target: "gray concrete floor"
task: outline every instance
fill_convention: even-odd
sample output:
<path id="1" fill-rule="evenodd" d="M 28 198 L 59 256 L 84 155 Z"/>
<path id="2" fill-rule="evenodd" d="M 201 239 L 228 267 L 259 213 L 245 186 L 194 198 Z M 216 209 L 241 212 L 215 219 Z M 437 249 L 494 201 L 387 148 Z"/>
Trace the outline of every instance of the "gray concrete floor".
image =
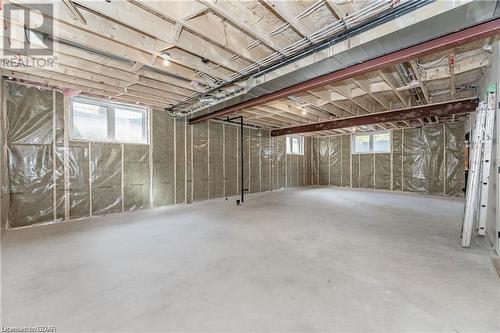
<path id="1" fill-rule="evenodd" d="M 4 232 L 2 243 L 2 325 L 7 326 L 55 325 L 58 331 L 301 331 L 451 331 L 500 331 L 500 284 L 491 262 L 492 249 L 476 238 L 473 249 L 460 249 L 460 235 L 463 199 L 382 192 L 320 188 L 301 188 L 279 192 L 250 195 L 244 206 L 236 208 L 234 201 L 216 200 L 185 206 L 159 208 L 133 214 L 109 216 L 78 222 Z"/>

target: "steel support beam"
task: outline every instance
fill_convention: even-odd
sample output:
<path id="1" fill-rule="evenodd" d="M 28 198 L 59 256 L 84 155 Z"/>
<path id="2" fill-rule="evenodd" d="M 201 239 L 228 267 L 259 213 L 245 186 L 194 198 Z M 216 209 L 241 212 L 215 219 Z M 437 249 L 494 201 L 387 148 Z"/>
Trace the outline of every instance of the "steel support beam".
<path id="1" fill-rule="evenodd" d="M 466 43 L 483 39 L 491 36 L 500 33 L 500 19 L 493 20 L 440 37 L 394 52 L 321 76 L 300 83 L 232 106 L 190 119 L 188 123 L 193 124 L 217 117 L 224 116 L 253 107 L 286 97 L 290 95 L 313 89 L 377 70 L 380 70 L 390 66 L 434 53 L 440 51 L 453 48 Z"/>
<path id="2" fill-rule="evenodd" d="M 421 118 L 434 116 L 439 117 L 475 111 L 479 102 L 478 98 L 470 98 L 441 103 L 429 104 L 421 106 L 370 114 L 359 116 L 302 125 L 279 129 L 271 131 L 271 136 L 278 136 L 285 135 L 320 131 L 337 129 L 391 122 L 392 121 L 407 121 Z"/>

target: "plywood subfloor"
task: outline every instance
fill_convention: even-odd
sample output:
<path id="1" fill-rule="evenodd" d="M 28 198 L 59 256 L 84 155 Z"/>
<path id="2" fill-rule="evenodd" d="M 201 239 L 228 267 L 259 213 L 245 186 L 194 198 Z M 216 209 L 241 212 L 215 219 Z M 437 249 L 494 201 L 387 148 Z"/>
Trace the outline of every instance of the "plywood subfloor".
<path id="1" fill-rule="evenodd" d="M 362 331 L 390 330 L 445 331 L 494 331 L 500 328 L 499 304 L 500 284 L 491 260 L 492 250 L 482 240 L 475 240 L 474 248 L 466 250 L 459 247 L 463 199 L 368 191 L 309 187 L 278 192 L 250 195 L 244 206 L 236 207 L 233 200 L 215 200 L 189 205 L 162 208 L 126 215 L 108 216 L 80 222 L 5 232 L 2 239 L 2 326 L 56 325 L 58 332 L 73 331 Z"/>

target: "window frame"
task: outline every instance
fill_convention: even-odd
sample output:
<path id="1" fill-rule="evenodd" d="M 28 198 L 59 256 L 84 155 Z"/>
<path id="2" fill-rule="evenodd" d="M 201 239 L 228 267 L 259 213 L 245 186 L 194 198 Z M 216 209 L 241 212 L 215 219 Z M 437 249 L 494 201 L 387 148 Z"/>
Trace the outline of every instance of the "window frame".
<path id="1" fill-rule="evenodd" d="M 299 135 L 287 135 L 286 138 L 286 154 L 289 155 L 303 156 L 304 154 L 304 137 Z M 294 139 L 298 139 L 299 141 L 299 152 L 297 153 L 293 152 L 292 146 L 293 148 L 292 140 Z"/>
<path id="2" fill-rule="evenodd" d="M 69 140 L 72 141 L 86 142 L 107 143 L 132 144 L 143 145 L 148 145 L 150 142 L 150 126 L 151 108 L 143 106 L 140 106 L 117 102 L 113 101 L 113 102 L 81 96 L 75 96 L 70 98 L 69 105 Z M 74 102 L 88 104 L 107 108 L 107 135 L 108 139 L 84 138 L 74 136 Z M 115 108 L 123 109 L 127 111 L 141 112 L 143 116 L 142 127 L 142 142 L 121 140 L 116 140 L 115 125 Z"/>
<path id="3" fill-rule="evenodd" d="M 351 154 L 387 154 L 392 152 L 392 130 L 382 130 L 378 131 L 368 132 L 363 132 L 357 133 L 352 135 L 351 146 Z M 378 134 L 384 134 L 386 133 L 390 134 L 389 135 L 389 149 L 386 151 L 375 150 L 373 149 L 374 143 L 374 136 Z M 356 142 L 356 137 L 361 136 L 365 136 L 368 135 L 369 137 L 369 151 L 365 152 L 358 152 L 355 150 L 356 146 L 355 144 Z"/>

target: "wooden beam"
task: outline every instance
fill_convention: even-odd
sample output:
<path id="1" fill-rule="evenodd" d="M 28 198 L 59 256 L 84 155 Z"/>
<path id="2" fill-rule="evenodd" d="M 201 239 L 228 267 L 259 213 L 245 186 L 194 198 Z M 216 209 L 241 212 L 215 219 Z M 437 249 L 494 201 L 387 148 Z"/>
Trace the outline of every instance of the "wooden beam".
<path id="1" fill-rule="evenodd" d="M 277 136 L 301 133 L 322 131 L 327 130 L 346 128 L 356 126 L 372 125 L 394 121 L 404 121 L 433 116 L 447 116 L 455 114 L 472 112 L 478 107 L 479 100 L 476 98 L 465 99 L 442 103 L 433 104 L 429 104 L 421 106 L 365 115 L 322 122 L 279 129 L 271 132 L 271 136 Z"/>
<path id="2" fill-rule="evenodd" d="M 75 19 L 79 20 L 82 24 L 86 25 L 87 23 L 86 19 L 83 16 L 79 10 L 71 0 L 63 0 L 63 2 L 69 10 L 73 15 Z"/>

